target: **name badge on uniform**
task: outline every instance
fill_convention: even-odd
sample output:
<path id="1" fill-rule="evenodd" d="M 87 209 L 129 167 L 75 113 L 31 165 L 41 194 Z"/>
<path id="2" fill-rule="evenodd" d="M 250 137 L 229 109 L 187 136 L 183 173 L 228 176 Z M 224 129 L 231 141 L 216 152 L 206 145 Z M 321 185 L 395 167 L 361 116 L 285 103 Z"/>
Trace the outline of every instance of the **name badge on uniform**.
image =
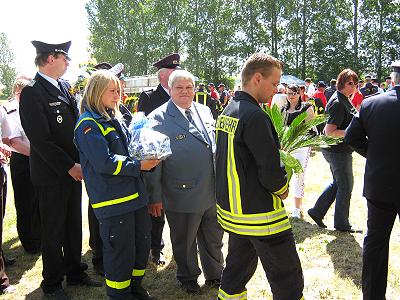
<path id="1" fill-rule="evenodd" d="M 58 106 L 62 105 L 61 104 L 61 102 L 53 102 L 49 103 L 49 106 L 53 107 Z"/>
<path id="2" fill-rule="evenodd" d="M 63 121 L 63 119 L 61 115 L 58 115 L 56 119 L 59 124 L 61 124 Z"/>
<path id="3" fill-rule="evenodd" d="M 186 135 L 184 134 L 180 134 L 176 136 L 175 139 L 178 140 L 182 140 L 186 138 Z"/>

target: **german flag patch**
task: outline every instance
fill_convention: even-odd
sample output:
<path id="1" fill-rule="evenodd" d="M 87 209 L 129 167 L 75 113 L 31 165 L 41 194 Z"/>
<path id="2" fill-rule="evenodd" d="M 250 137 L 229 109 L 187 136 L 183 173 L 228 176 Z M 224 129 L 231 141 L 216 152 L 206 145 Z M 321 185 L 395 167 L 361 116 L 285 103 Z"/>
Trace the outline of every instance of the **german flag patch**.
<path id="1" fill-rule="evenodd" d="M 93 129 L 89 126 L 83 129 L 83 133 L 86 134 L 92 130 Z"/>

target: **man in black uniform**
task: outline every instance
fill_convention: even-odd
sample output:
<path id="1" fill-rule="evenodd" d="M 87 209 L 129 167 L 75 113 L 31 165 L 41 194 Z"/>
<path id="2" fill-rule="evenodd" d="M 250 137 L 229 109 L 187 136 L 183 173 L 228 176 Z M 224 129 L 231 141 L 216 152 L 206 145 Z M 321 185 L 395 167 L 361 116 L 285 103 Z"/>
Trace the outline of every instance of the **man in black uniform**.
<path id="1" fill-rule="evenodd" d="M 160 83 L 155 90 L 144 91 L 139 95 L 138 111 L 143 111 L 146 116 L 151 112 L 163 104 L 167 102 L 170 98 L 168 83 L 169 77 L 175 69 L 180 69 L 180 55 L 177 53 L 173 53 L 154 63 L 153 66 L 158 69 L 158 78 Z M 157 265 L 165 265 L 165 258 L 163 257 L 162 250 L 164 246 L 164 243 L 162 239 L 162 235 L 165 222 L 165 217 L 163 209 L 160 217 L 151 216 L 152 221 L 151 240 L 151 261 Z"/>
<path id="2" fill-rule="evenodd" d="M 255 53 L 244 64 L 241 75 L 243 91 L 236 92 L 234 99 L 230 102 L 218 118 L 216 127 L 217 135 L 216 168 L 217 214 L 219 224 L 229 233 L 228 255 L 218 295 L 218 299 L 247 299 L 246 285 L 256 270 L 259 257 L 272 290 L 273 300 L 296 300 L 303 299 L 302 293 L 304 286 L 302 271 L 289 220 L 282 202 L 288 195 L 288 184 L 286 174 L 280 160 L 279 151 L 280 145 L 277 134 L 271 121 L 259 105 L 265 103 L 276 93 L 282 71 L 282 62 L 268 55 Z"/>
<path id="3" fill-rule="evenodd" d="M 69 285 L 101 286 L 100 282 L 92 281 L 84 271 L 81 262 L 82 237 L 81 197 L 82 189 L 81 185 L 82 175 L 78 152 L 73 142 L 74 127 L 78 117 L 78 110 L 75 99 L 69 92 L 70 85 L 60 78 L 66 71 L 69 64 L 68 52 L 71 42 L 60 44 L 49 44 L 37 41 L 33 41 L 37 54 L 35 62 L 39 70 L 35 77 L 22 91 L 20 99 L 20 114 L 22 126 L 30 142 L 30 169 L 32 182 L 38 192 L 39 206 L 41 220 L 42 238 L 43 279 L 41 286 L 47 298 L 56 299 L 70 299 L 62 288 L 62 282 L 65 274 Z"/>
<path id="4" fill-rule="evenodd" d="M 205 90 L 205 85 L 204 83 L 200 83 L 196 92 L 194 99 L 195 102 L 202 104 L 209 107 L 213 116 L 214 119 L 216 120 L 219 114 L 219 110 L 220 106 L 219 100 L 211 98 L 211 97 Z"/>
<path id="5" fill-rule="evenodd" d="M 363 253 L 362 287 L 364 300 L 385 299 L 387 282 L 390 235 L 397 215 L 400 215 L 400 200 L 398 194 L 398 187 L 400 179 L 399 171 L 400 165 L 398 158 L 398 152 L 400 148 L 400 141 L 399 137 L 400 127 L 399 117 L 400 113 L 400 60 L 392 64 L 393 70 L 393 78 L 395 85 L 393 89 L 385 93 L 373 96 L 363 101 L 358 115 L 354 116 L 345 134 L 345 142 L 366 158 L 363 195 L 367 200 L 368 211 L 367 232 L 364 240 Z"/>

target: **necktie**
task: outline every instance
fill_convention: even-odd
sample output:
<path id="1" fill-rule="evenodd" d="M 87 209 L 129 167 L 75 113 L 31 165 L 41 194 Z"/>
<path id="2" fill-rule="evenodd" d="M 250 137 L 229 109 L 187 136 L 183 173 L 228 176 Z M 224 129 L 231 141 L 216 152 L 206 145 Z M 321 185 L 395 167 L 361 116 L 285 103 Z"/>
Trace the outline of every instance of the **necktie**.
<path id="1" fill-rule="evenodd" d="M 57 80 L 58 86 L 59 86 L 59 90 L 64 93 L 63 90 L 62 86 L 60 81 Z"/>
<path id="2" fill-rule="evenodd" d="M 185 114 L 190 123 L 196 127 L 197 129 L 197 127 L 192 117 L 191 111 L 192 110 L 189 109 L 185 110 Z"/>

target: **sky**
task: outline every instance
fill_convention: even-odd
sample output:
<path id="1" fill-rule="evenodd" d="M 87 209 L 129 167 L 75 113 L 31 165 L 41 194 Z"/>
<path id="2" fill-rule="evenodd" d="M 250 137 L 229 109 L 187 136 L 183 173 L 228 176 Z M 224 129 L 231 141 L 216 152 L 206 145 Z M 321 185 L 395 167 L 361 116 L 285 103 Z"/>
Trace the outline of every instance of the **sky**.
<path id="1" fill-rule="evenodd" d="M 36 53 L 31 41 L 36 40 L 54 44 L 62 43 L 71 40 L 72 42 L 69 52 L 71 60 L 67 73 L 62 77 L 71 81 L 75 81 L 80 73 L 78 64 L 89 60 L 88 43 L 88 38 L 89 34 L 87 17 L 85 5 L 89 0 L 75 0 L 65 1 L 43 0 L 0 0 L 0 8 L 1 12 L 0 21 L 0 32 L 4 32 L 10 41 L 10 45 L 15 56 L 15 65 L 18 74 L 33 77 L 36 71 L 34 60 Z"/>

